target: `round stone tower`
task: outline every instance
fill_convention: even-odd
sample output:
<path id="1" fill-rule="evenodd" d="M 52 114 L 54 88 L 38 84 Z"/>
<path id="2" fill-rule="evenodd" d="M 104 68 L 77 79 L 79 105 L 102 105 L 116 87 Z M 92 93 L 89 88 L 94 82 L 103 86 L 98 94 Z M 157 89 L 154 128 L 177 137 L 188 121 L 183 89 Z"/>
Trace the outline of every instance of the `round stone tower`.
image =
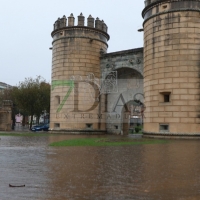
<path id="1" fill-rule="evenodd" d="M 53 42 L 52 51 L 53 49 L 52 70 L 52 84 L 51 97 L 50 120 L 50 128 L 52 131 L 75 132 L 98 132 L 105 131 L 105 121 L 100 111 L 105 110 L 105 99 L 99 95 L 100 91 L 101 76 L 100 69 L 100 55 L 107 52 L 107 41 L 109 40 L 109 36 L 107 33 L 107 26 L 104 22 L 98 18 L 94 19 L 91 15 L 87 18 L 87 25 L 85 25 L 85 18 L 81 13 L 78 17 L 78 23 L 76 27 L 75 23 L 75 19 L 72 13 L 68 18 L 64 16 L 56 21 L 54 25 L 54 29 L 52 33 Z"/>
<path id="2" fill-rule="evenodd" d="M 144 83 L 145 105 L 146 105 L 144 131 L 147 134 L 183 135 L 191 135 L 200 134 L 200 0 L 147 0 L 145 3 L 145 7 L 142 13 L 144 20 Z"/>

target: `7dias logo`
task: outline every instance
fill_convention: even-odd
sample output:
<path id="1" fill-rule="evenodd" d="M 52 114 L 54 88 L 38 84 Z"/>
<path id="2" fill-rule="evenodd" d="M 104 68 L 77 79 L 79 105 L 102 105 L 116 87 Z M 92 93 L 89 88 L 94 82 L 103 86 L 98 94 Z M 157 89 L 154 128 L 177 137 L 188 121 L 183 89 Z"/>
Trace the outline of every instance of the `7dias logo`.
<path id="1" fill-rule="evenodd" d="M 57 107 L 57 114 L 62 113 L 60 112 L 70 104 L 70 112 L 75 113 L 84 113 L 92 111 L 97 108 L 98 104 L 100 107 L 101 98 L 105 98 L 106 104 L 110 103 L 109 106 L 106 106 L 104 113 L 118 113 L 122 108 L 128 113 L 139 110 L 144 113 L 145 107 L 143 103 L 144 97 L 142 92 L 143 84 L 143 79 L 117 79 L 117 71 L 113 71 L 108 74 L 102 74 L 103 79 L 99 79 L 94 76 L 94 74 L 90 74 L 84 79 L 80 76 L 73 76 L 68 80 L 56 80 L 52 81 L 52 91 L 57 89 L 62 88 L 62 93 L 66 91 L 65 95 L 60 98 L 60 96 L 55 96 L 59 99 Z M 87 106 L 83 104 L 86 102 Z"/>

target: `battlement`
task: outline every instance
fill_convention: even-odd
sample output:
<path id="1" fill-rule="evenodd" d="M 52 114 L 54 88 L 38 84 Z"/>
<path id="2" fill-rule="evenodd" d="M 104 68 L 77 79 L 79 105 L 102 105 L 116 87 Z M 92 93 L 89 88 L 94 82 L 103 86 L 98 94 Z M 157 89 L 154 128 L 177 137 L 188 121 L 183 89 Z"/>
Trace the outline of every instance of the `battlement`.
<path id="1" fill-rule="evenodd" d="M 72 13 L 67 19 L 65 15 L 61 18 L 57 18 L 59 19 L 55 21 L 54 26 L 54 31 L 55 31 L 62 28 L 69 27 L 74 27 L 75 25 L 75 19 Z M 96 21 L 90 14 L 89 17 L 87 19 L 87 26 L 85 27 L 94 28 L 100 30 L 107 33 L 108 29 L 107 25 L 105 24 L 103 20 L 100 20 L 97 16 Z M 85 18 L 82 13 L 78 16 L 78 22 L 77 26 L 85 26 Z"/>

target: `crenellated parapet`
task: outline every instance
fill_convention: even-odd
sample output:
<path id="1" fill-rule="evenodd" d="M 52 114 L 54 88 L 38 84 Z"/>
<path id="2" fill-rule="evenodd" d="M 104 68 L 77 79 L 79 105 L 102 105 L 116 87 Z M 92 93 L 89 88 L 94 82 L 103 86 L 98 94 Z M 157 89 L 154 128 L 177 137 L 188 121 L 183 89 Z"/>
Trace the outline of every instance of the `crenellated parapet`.
<path id="1" fill-rule="evenodd" d="M 77 26 L 85 27 L 84 26 L 91 28 L 94 28 L 107 33 L 108 29 L 108 28 L 104 21 L 99 19 L 97 16 L 96 21 L 90 14 L 89 17 L 87 19 L 87 25 L 85 25 L 85 18 L 82 13 L 78 16 L 78 21 Z M 75 19 L 72 13 L 68 18 L 68 21 L 65 15 L 61 18 L 58 18 L 54 24 L 54 31 L 55 31 L 62 28 L 68 27 L 72 27 L 76 26 L 75 23 Z"/>
<path id="2" fill-rule="evenodd" d="M 58 18 L 54 24 L 54 29 L 52 33 L 53 43 L 56 41 L 66 39 L 80 38 L 84 38 L 89 39 L 89 42 L 96 41 L 100 41 L 107 45 L 107 41 L 111 38 L 110 37 L 107 32 L 108 32 L 108 28 L 105 22 L 104 21 L 99 19 L 98 16 L 95 20 L 90 14 L 86 20 L 84 16 L 81 12 L 80 14 L 77 18 L 77 23 L 75 26 L 75 18 L 73 14 L 72 15 L 71 13 L 69 17 L 63 16 L 62 18 Z M 86 24 L 87 21 L 87 25 Z"/>

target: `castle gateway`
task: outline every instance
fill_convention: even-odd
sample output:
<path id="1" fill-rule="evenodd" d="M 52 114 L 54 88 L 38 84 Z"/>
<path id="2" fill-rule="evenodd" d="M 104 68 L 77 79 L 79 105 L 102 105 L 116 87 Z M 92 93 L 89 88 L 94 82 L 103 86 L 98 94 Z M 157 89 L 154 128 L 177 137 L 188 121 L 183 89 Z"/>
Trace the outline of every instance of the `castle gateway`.
<path id="1" fill-rule="evenodd" d="M 72 13 L 67 19 L 65 16 L 55 22 L 52 34 L 53 42 L 51 107 L 50 129 L 54 132 L 75 133 L 91 133 L 95 134 L 99 133 L 128 134 L 134 124 L 144 124 L 144 135 L 200 135 L 200 80 L 199 76 L 200 72 L 200 22 L 200 1 L 148 0 L 142 13 L 144 20 L 144 48 L 133 49 L 111 53 L 107 53 L 107 42 L 110 38 L 108 34 L 108 28 L 104 21 L 98 18 L 94 19 L 91 15 L 87 18 L 87 24 L 82 13 L 78 17 L 78 24 L 75 26 L 75 19 Z"/>
<path id="2" fill-rule="evenodd" d="M 87 25 L 85 25 L 85 18 L 81 13 L 78 17 L 78 23 L 76 27 L 74 24 L 75 19 L 72 13 L 68 18 L 64 17 L 56 21 L 54 25 L 54 30 L 52 33 L 53 41 L 52 80 L 51 103 L 51 112 L 50 127 L 52 131 L 75 133 L 102 133 L 127 134 L 130 127 L 131 117 L 135 116 L 134 120 L 138 123 L 142 123 L 142 119 L 141 110 L 143 98 L 143 48 L 129 50 L 107 54 L 107 42 L 110 38 L 107 32 L 107 26 L 103 21 L 98 18 L 94 19 L 91 15 L 87 18 Z M 133 101 L 137 98 L 137 102 Z"/>

